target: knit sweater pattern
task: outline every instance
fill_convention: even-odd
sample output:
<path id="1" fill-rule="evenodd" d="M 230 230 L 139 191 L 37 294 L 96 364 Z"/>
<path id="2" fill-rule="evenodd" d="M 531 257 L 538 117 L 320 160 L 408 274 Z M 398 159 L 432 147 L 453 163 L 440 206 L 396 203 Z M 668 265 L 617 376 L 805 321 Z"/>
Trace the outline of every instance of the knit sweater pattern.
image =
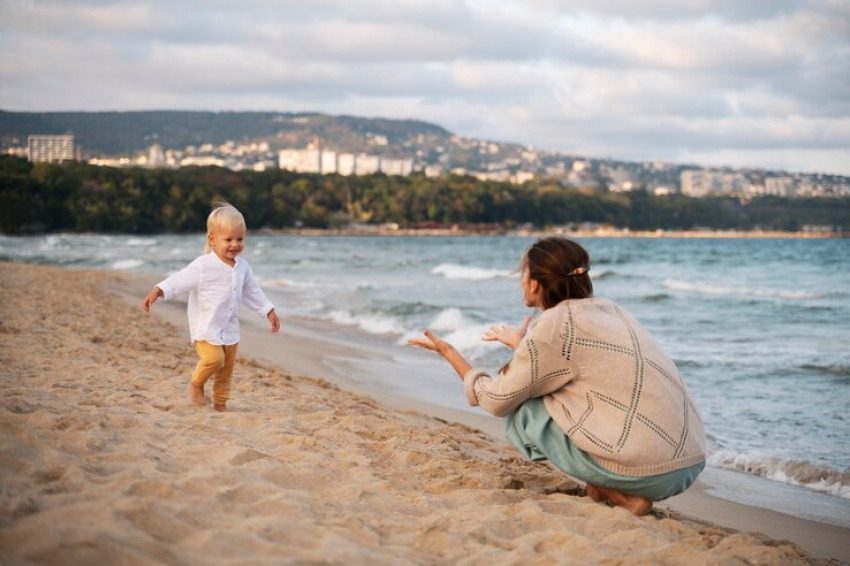
<path id="1" fill-rule="evenodd" d="M 499 417 L 507 415 L 528 399 L 542 397 L 551 417 L 577 447 L 585 451 L 601 466 L 617 474 L 640 477 L 661 474 L 703 462 L 706 458 L 704 427 L 698 410 L 691 398 L 676 366 L 648 332 L 622 307 L 603 297 L 567 300 L 543 312 L 519 344 L 511 361 L 494 377 L 475 367 L 464 376 L 464 388 L 468 401 Z"/>

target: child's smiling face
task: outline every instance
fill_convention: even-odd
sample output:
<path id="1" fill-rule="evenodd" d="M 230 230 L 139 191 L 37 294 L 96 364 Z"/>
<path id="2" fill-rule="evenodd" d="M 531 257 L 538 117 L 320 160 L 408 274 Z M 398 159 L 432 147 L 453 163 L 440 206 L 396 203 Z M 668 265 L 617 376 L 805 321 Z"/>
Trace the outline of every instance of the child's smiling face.
<path id="1" fill-rule="evenodd" d="M 235 258 L 244 250 L 245 230 L 243 226 L 238 225 L 231 227 L 218 227 L 208 235 L 210 245 L 213 250 L 220 259 L 232 266 L 235 265 Z"/>

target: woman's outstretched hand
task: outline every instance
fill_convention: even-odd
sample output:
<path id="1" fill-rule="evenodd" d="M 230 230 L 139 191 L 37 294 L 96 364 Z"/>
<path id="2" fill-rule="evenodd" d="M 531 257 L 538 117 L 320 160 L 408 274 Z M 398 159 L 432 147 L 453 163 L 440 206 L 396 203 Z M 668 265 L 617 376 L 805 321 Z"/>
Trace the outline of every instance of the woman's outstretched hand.
<path id="1" fill-rule="evenodd" d="M 444 357 L 452 366 L 457 372 L 461 378 L 472 368 L 468 361 L 449 343 L 437 337 L 429 330 L 424 331 L 425 338 L 410 338 L 407 344 L 434 352 Z"/>
<path id="2" fill-rule="evenodd" d="M 429 330 L 424 331 L 425 338 L 412 338 L 408 340 L 408 344 L 435 352 L 445 357 L 452 351 L 456 349 L 452 345 L 436 336 Z"/>
<path id="3" fill-rule="evenodd" d="M 532 316 L 526 316 L 519 327 L 514 327 L 503 325 L 495 325 L 485 332 L 481 339 L 485 341 L 497 341 L 501 342 L 513 350 L 516 350 L 520 342 L 525 335 Z"/>

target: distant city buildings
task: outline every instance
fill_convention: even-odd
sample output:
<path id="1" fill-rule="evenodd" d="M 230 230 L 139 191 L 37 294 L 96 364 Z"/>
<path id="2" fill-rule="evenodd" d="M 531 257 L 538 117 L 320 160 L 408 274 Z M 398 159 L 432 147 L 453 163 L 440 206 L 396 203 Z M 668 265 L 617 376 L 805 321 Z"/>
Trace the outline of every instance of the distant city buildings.
<path id="1" fill-rule="evenodd" d="M 346 146 L 349 140 L 312 138 L 252 140 L 217 143 L 205 142 L 181 148 L 166 148 L 156 141 L 147 149 L 134 154 L 91 158 L 89 164 L 116 167 L 175 168 L 190 166 L 215 166 L 237 171 L 247 170 L 260 171 L 278 168 L 301 173 L 351 175 L 368 175 L 378 173 L 395 176 L 407 176 L 418 171 L 428 177 L 463 174 L 483 181 L 520 184 L 537 179 L 569 189 L 618 192 L 645 191 L 658 196 L 682 194 L 691 197 L 733 196 L 741 198 L 768 195 L 784 198 L 815 198 L 850 197 L 850 178 L 838 175 L 790 173 L 748 169 L 686 167 L 661 161 L 631 162 L 570 156 L 507 143 L 498 143 L 452 135 L 447 137 L 418 133 L 400 141 L 379 133 L 366 132 Z M 73 134 L 59 135 L 30 135 L 26 145 L 15 139 L 3 149 L 5 153 L 25 157 L 31 161 L 56 163 L 82 158 Z M 305 147 L 285 147 L 301 143 Z M 333 143 L 336 149 L 324 147 Z"/>
<path id="2" fill-rule="evenodd" d="M 411 174 L 413 170 L 413 158 L 391 158 L 361 153 L 338 153 L 333 151 L 307 147 L 299 149 L 284 149 L 279 151 L 279 168 L 296 172 L 309 173 L 351 175 L 364 175 L 382 172 L 388 175 L 397 175 L 406 176 Z"/>
<path id="3" fill-rule="evenodd" d="M 305 148 L 307 149 L 287 149 L 279 151 L 279 168 L 296 172 L 315 173 L 320 173 L 322 160 L 321 157 L 321 151 L 317 149 Z"/>
<path id="4" fill-rule="evenodd" d="M 742 173 L 704 169 L 692 169 L 681 172 L 681 193 L 687 196 L 696 197 L 702 197 L 725 194 L 732 194 L 743 195 L 747 193 L 749 185 L 746 178 Z"/>
<path id="5" fill-rule="evenodd" d="M 795 196 L 796 190 L 794 180 L 790 177 L 785 176 L 781 177 L 766 177 L 765 180 L 764 190 L 765 194 L 787 198 Z"/>
<path id="6" fill-rule="evenodd" d="M 74 144 L 74 136 L 69 134 L 64 135 L 30 135 L 28 138 L 28 144 L 27 157 L 30 162 L 38 163 L 42 162 L 51 163 L 60 163 L 64 161 L 71 161 L 75 160 Z"/>

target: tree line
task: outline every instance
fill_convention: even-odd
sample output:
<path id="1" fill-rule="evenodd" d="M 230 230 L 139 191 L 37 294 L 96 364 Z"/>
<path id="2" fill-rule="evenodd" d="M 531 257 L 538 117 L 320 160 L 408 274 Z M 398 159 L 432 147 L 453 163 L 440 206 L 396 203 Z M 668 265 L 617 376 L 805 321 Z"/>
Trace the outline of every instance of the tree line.
<path id="1" fill-rule="evenodd" d="M 118 233 L 201 232 L 210 209 L 218 201 L 227 201 L 242 211 L 250 227 L 277 229 L 294 227 L 339 228 L 354 223 L 378 224 L 396 223 L 405 228 L 444 225 L 513 227 L 524 223 L 539 227 L 590 222 L 637 230 L 737 229 L 799 230 L 805 225 L 826 225 L 847 228 L 850 223 L 850 199 L 788 199 L 761 196 L 748 201 L 730 197 L 692 198 L 679 195 L 658 197 L 644 192 L 610 193 L 603 190 L 566 188 L 555 182 L 539 181 L 516 185 L 502 182 L 482 181 L 467 176 L 427 177 L 419 173 L 405 177 L 380 174 L 357 176 L 305 174 L 280 169 L 236 172 L 216 167 L 188 167 L 177 169 L 107 168 L 80 163 L 34 164 L 13 156 L 0 156 L 0 231 L 7 234 L 65 231 Z"/>

